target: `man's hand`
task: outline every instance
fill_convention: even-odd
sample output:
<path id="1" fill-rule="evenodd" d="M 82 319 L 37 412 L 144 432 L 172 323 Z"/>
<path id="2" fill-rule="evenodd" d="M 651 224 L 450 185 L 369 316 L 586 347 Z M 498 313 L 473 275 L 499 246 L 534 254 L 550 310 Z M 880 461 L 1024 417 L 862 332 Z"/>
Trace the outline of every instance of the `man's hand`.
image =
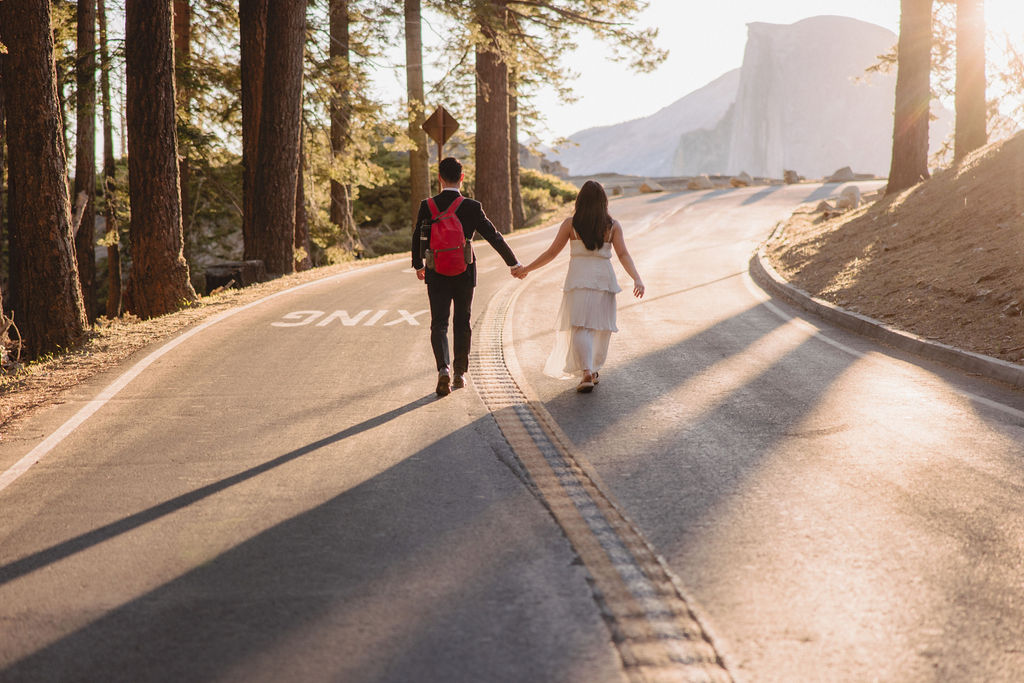
<path id="1" fill-rule="evenodd" d="M 514 277 L 518 279 L 524 279 L 527 274 L 525 267 L 520 264 L 510 267 L 510 274 Z"/>
<path id="2" fill-rule="evenodd" d="M 422 281 L 425 280 L 425 268 L 421 268 L 415 271 L 418 279 Z"/>

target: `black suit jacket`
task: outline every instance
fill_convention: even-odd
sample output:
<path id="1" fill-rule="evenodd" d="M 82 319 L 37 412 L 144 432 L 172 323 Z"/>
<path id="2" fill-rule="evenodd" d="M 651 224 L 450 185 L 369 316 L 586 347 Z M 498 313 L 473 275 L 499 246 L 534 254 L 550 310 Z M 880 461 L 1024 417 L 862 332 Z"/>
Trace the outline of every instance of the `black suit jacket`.
<path id="1" fill-rule="evenodd" d="M 469 198 L 465 198 L 455 213 L 461 223 L 467 240 L 471 240 L 475 232 L 483 237 L 502 257 L 506 264 L 511 267 L 518 262 L 511 249 L 487 217 L 480 202 Z M 418 270 L 424 267 L 420 241 L 420 225 L 432 219 L 428 204 L 425 199 L 420 205 L 412 237 L 412 267 Z M 441 276 L 431 269 L 426 269 L 426 280 L 428 284 L 438 278 L 469 278 L 475 287 L 476 281 L 476 259 L 474 253 L 474 262 L 467 266 L 466 272 L 456 276 Z M 444 190 L 433 198 L 440 212 L 444 212 L 460 194 L 457 190 Z"/>

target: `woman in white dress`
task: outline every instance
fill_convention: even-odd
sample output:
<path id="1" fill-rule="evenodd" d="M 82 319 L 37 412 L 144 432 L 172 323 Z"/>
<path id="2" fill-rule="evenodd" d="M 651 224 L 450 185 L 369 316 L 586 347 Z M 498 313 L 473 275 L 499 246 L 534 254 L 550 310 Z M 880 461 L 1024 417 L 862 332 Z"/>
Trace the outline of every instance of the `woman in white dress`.
<path id="1" fill-rule="evenodd" d="M 622 226 L 608 214 L 608 197 L 599 183 L 588 179 L 581 188 L 576 199 L 574 215 L 563 222 L 549 248 L 516 275 L 522 277 L 550 262 L 569 242 L 570 246 L 570 261 L 563 290 L 563 296 L 556 323 L 556 344 L 544 368 L 545 374 L 560 378 L 582 377 L 576 389 L 582 393 L 590 393 L 599 380 L 599 372 L 606 359 L 611 333 L 617 331 L 615 296 L 620 290 L 611 262 L 612 249 L 627 272 L 633 279 L 633 293 L 638 299 L 644 296 L 644 286 L 625 244 Z"/>

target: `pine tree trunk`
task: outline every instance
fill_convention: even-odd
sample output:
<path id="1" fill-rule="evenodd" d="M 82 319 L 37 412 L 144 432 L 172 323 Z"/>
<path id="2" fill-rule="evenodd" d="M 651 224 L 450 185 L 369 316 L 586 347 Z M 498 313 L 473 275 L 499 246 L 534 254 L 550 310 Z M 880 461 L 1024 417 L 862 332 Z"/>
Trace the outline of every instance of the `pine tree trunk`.
<path id="1" fill-rule="evenodd" d="M 295 271 L 301 271 L 309 270 L 312 266 L 310 251 L 310 237 L 306 206 L 304 186 L 304 170 L 305 162 L 304 139 L 300 139 L 300 158 L 296 188 L 295 217 L 295 239 L 294 244 L 296 256 L 295 265 Z"/>
<path id="2" fill-rule="evenodd" d="M 487 215 L 499 232 L 508 234 L 512 228 L 512 215 L 509 152 L 510 142 L 509 137 L 508 68 L 498 52 L 496 25 L 504 25 L 506 14 L 506 0 L 491 0 L 489 10 L 478 15 L 481 29 L 490 44 L 476 49 L 476 124 L 475 181 L 476 199 L 482 203 Z"/>
<path id="3" fill-rule="evenodd" d="M 899 192 L 929 177 L 928 165 L 931 46 L 932 40 L 932 0 L 901 0 L 900 36 L 899 34 L 892 159 L 886 194 Z"/>
<path id="4" fill-rule="evenodd" d="M 88 197 L 75 240 L 77 262 L 79 277 L 86 314 L 89 321 L 94 321 L 97 315 L 95 249 L 95 200 L 96 190 L 95 155 L 96 61 L 95 57 L 96 39 L 96 0 L 79 0 L 77 7 L 77 66 L 76 70 L 77 92 L 77 127 L 75 184 L 73 196 L 77 198 L 84 192 Z"/>
<path id="5" fill-rule="evenodd" d="M 265 83 L 274 83 L 274 88 L 264 88 L 260 118 L 254 204 L 255 214 L 253 228 L 259 256 L 268 273 L 282 274 L 294 271 L 295 196 L 298 173 L 305 29 L 305 2 L 272 2 L 267 6 L 267 25 L 274 28 L 267 33 L 264 74 Z"/>
<path id="6" fill-rule="evenodd" d="M 352 107 L 351 103 L 350 34 L 349 0 L 330 0 L 330 55 L 333 69 L 332 84 L 333 91 L 330 108 L 331 120 L 330 134 L 332 154 L 335 166 L 342 164 L 346 155 L 350 133 Z M 331 179 L 331 192 L 330 220 L 336 226 L 339 246 L 350 251 L 357 251 L 361 246 L 351 207 L 351 189 L 350 184 Z"/>
<path id="7" fill-rule="evenodd" d="M 116 164 L 113 148 L 113 124 L 110 79 L 111 68 L 109 54 L 105 0 L 97 0 L 97 16 L 100 34 L 100 70 L 103 129 L 103 157 L 105 242 L 107 243 L 108 292 L 106 304 L 106 314 L 108 318 L 118 317 L 121 313 L 122 281 L 120 262 L 119 234 L 116 210 L 117 205 Z"/>
<path id="8" fill-rule="evenodd" d="M 423 128 L 426 110 L 423 75 L 421 0 L 405 0 L 405 22 L 407 89 L 409 112 L 409 135 L 416 147 L 410 151 L 410 176 L 411 186 L 410 209 L 410 226 L 415 223 L 421 201 L 431 195 L 429 167 L 429 155 L 427 136 Z"/>
<path id="9" fill-rule="evenodd" d="M 28 357 L 70 346 L 80 338 L 87 324 L 81 294 L 74 251 L 67 178 L 67 165 L 56 81 L 50 0 L 20 0 L 16 2 L 0 1 L 0 23 L 9 52 L 3 61 L 7 116 L 9 184 L 9 234 L 12 253 L 10 275 L 12 284 L 14 319 L 25 342 Z"/>
<path id="10" fill-rule="evenodd" d="M 510 174 L 510 186 L 512 209 L 512 224 L 514 229 L 521 229 L 525 224 L 525 214 L 521 191 L 520 180 L 517 97 L 514 93 L 514 84 L 510 84 L 509 107 L 509 119 L 510 123 L 509 134 L 510 143 L 509 152 Z"/>
<path id="11" fill-rule="evenodd" d="M 242 131 L 243 199 L 242 231 L 243 235 L 243 257 L 247 260 L 259 258 L 254 232 L 255 206 L 254 202 L 258 153 L 258 147 L 267 25 L 267 0 L 239 0 Z"/>
<path id="12" fill-rule="evenodd" d="M 955 108 L 956 116 L 954 139 L 954 158 L 959 161 L 970 152 L 987 144 L 986 70 L 984 0 L 957 0 Z"/>
<path id="13" fill-rule="evenodd" d="M 4 100 L 4 83 L 3 76 L 5 55 L 0 52 L 0 270 L 3 270 L 3 263 L 4 257 L 8 252 L 7 244 L 6 215 L 4 200 L 4 195 L 7 184 L 6 159 L 6 116 Z M 0 26 L 0 44 L 4 43 L 2 26 Z M 5 284 L 0 280 L 0 292 Z M 0 305 L 0 316 L 4 309 Z M 9 272 L 9 267 L 5 272 Z"/>
<path id="14" fill-rule="evenodd" d="M 126 41 L 127 108 L 129 156 L 130 235 L 132 263 L 128 281 L 126 308 L 143 319 L 176 311 L 183 302 L 196 300 L 196 295 L 189 280 L 189 272 L 183 254 L 175 108 L 173 38 L 171 0 L 127 0 L 125 25 Z"/>
<path id="15" fill-rule="evenodd" d="M 189 71 L 191 67 L 191 22 L 192 14 L 189 0 L 174 0 L 173 6 L 174 10 L 175 82 L 176 87 L 177 105 L 185 121 L 191 120 L 191 94 L 189 86 Z M 184 259 L 189 262 L 192 240 L 192 205 L 190 187 L 190 169 L 189 156 L 190 144 L 180 144 L 179 172 L 182 214 L 183 251 Z"/>

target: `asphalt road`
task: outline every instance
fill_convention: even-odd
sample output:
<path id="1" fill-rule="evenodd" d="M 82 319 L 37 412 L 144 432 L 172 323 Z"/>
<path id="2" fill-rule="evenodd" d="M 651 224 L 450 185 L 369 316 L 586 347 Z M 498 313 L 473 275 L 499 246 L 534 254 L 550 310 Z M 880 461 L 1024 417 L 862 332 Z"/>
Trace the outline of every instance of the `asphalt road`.
<path id="1" fill-rule="evenodd" d="M 822 189 L 795 186 L 625 200 L 613 204 L 648 290 L 643 304 L 619 295 L 619 326 L 599 388 L 591 395 L 574 394 L 571 384 L 542 376 L 564 263 L 555 263 L 528 284 L 515 306 L 516 352 L 524 373 L 556 420 L 597 470 L 609 490 L 679 577 L 710 626 L 735 679 L 755 681 L 1022 681 L 1024 670 L 1024 394 L 892 351 L 817 322 L 766 296 L 745 274 L 750 254 L 796 201 L 820 198 Z"/>
<path id="2" fill-rule="evenodd" d="M 440 401 L 434 397 L 425 290 L 403 260 L 359 270 L 277 296 L 206 327 L 154 358 L 150 348 L 0 440 L 0 474 L 56 431 L 67 436 L 0 492 L 0 681 L 102 680 L 613 681 L 626 677 L 577 555 L 543 503 L 523 481 L 520 463 L 471 384 Z M 518 285 L 486 244 L 479 244 L 480 282 L 474 308 L 479 316 L 501 287 L 522 288 L 507 323 L 525 379 L 623 509 L 680 580 L 736 680 L 1020 681 L 1024 660 L 1024 395 L 936 365 L 928 365 L 811 321 L 762 293 L 744 273 L 753 249 L 794 206 L 837 190 L 829 184 L 645 196 L 612 202 L 648 290 L 642 303 L 620 294 L 620 325 L 597 391 L 587 396 L 539 373 L 551 342 L 565 255 Z M 511 240 L 524 263 L 545 248 L 554 232 L 545 229 Z M 149 364 L 109 401 L 90 404 L 138 360 Z M 71 432 L 60 426 L 85 407 L 96 412 Z"/>

